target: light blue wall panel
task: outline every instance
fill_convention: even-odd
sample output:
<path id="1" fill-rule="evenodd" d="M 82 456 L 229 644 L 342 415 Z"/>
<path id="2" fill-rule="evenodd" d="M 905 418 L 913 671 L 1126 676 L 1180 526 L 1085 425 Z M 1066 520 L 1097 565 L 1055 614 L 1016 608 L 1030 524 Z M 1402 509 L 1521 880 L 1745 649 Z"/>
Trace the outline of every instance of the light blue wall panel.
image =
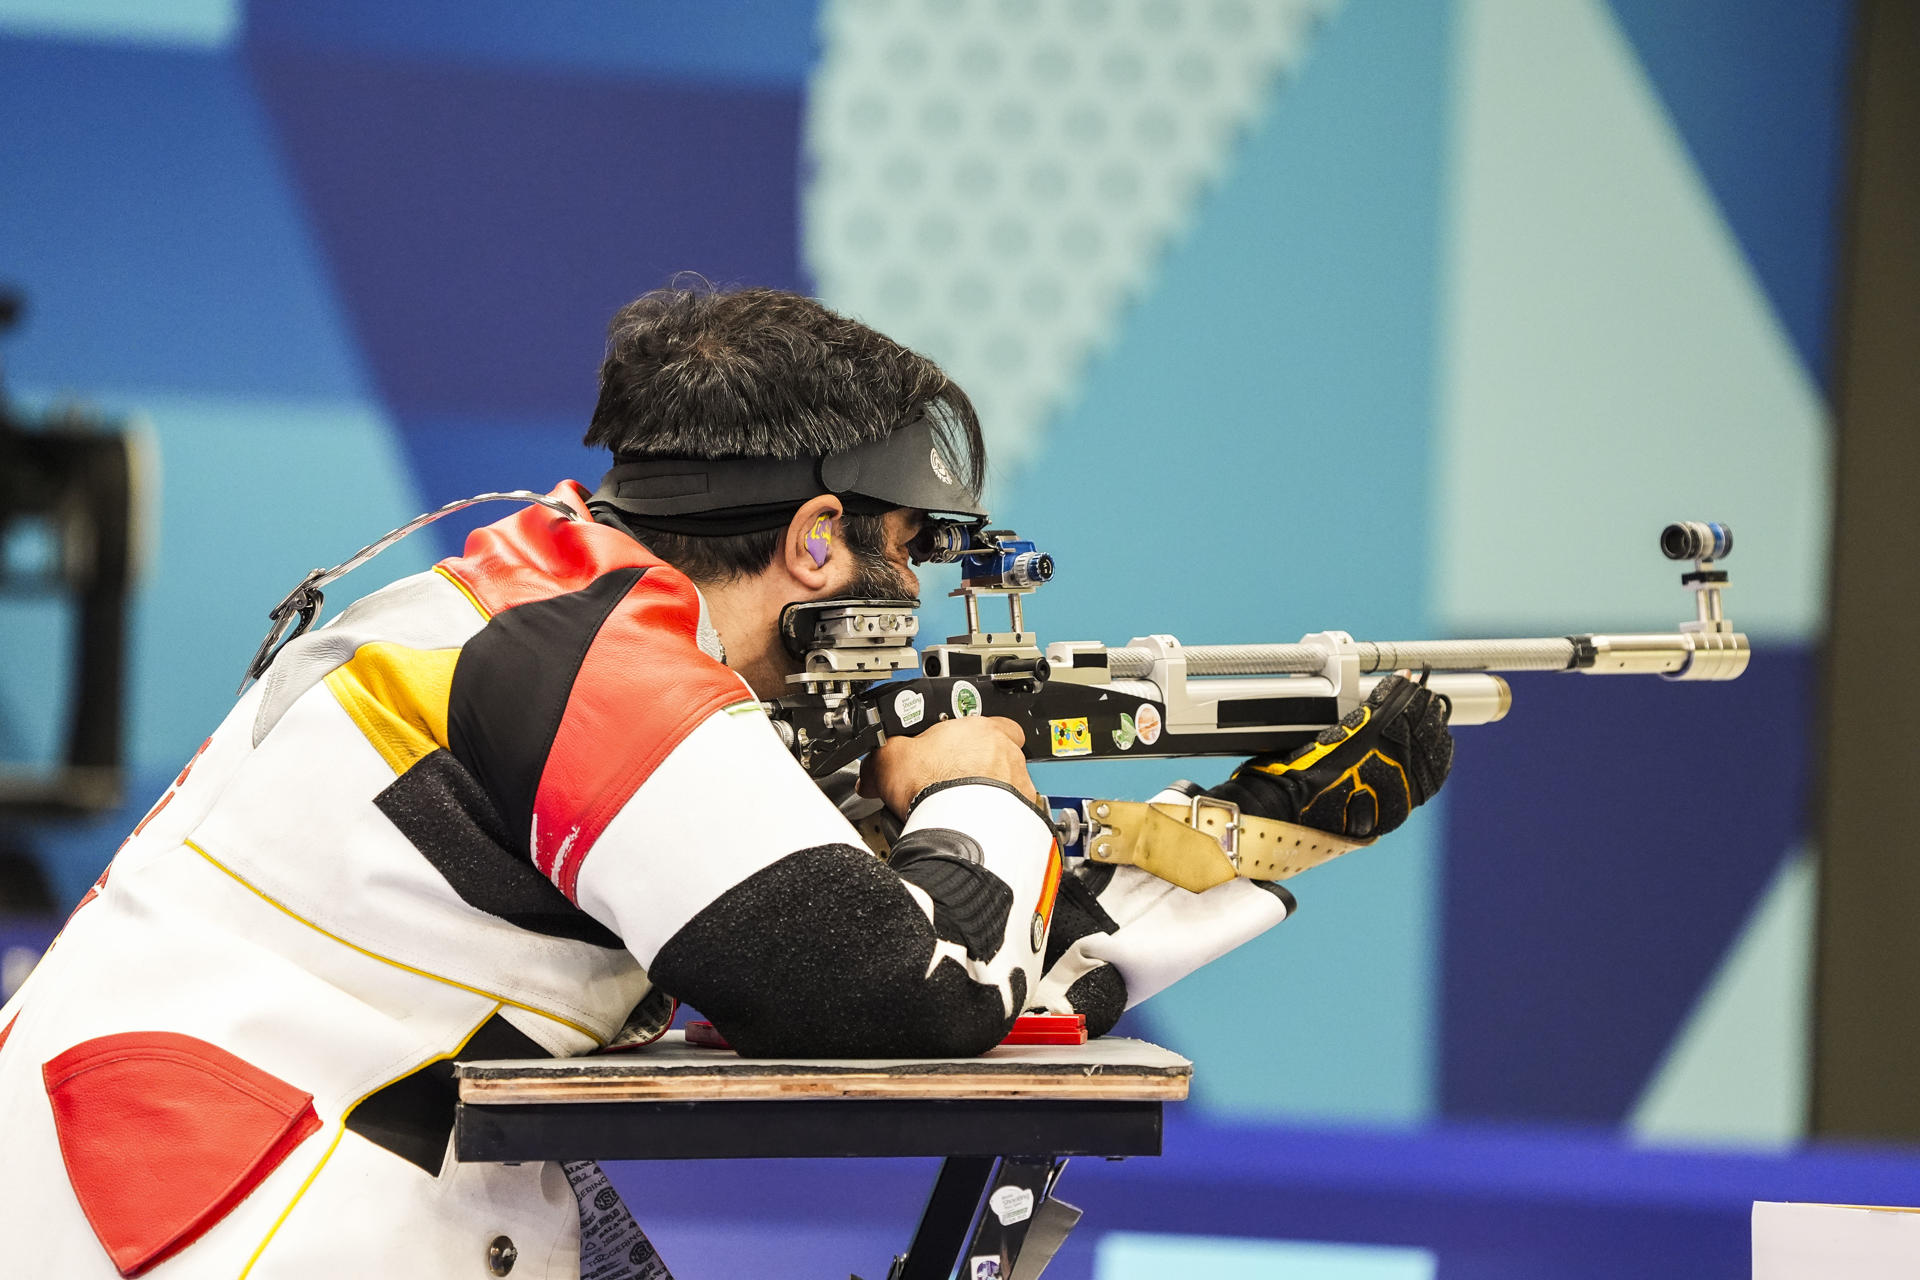
<path id="1" fill-rule="evenodd" d="M 1170 632 L 1191 643 L 1290 639 L 1330 626 L 1381 639 L 1424 635 L 1428 626 L 1428 438 L 1432 396 L 1438 192 L 1445 108 L 1446 7 L 1362 2 L 1341 8 L 1241 151 L 1235 166 L 1106 356 L 1088 371 L 1083 399 L 1048 431 L 1033 462 L 1004 487 L 995 512 L 1056 551 L 1061 573 L 1031 607 L 1044 639 L 1097 638 L 1117 643 L 1139 633 Z M 1299 1114 L 1377 1121 L 1415 1121 L 1430 1108 L 1434 853 L 1426 814 L 1421 826 L 1298 883 L 1302 916 L 1227 962 L 1210 967 L 1147 1006 L 1154 1030 L 1201 1061 L 1196 1093 L 1207 1105 L 1236 1113 Z M 1151 786 L 1144 768 L 1110 771 L 1048 769 L 1042 787 L 1137 795 Z M 1173 772 L 1216 780 L 1222 767 L 1203 763 Z"/>
<path id="2" fill-rule="evenodd" d="M 71 677 L 74 609 L 63 597 L 20 594 L 8 596 L 0 606 L 0 652 L 6 659 L 0 670 L 0 762 L 40 769 L 59 758 L 64 748 L 65 715 L 64 692 Z"/>
<path id="3" fill-rule="evenodd" d="M 1421 1249 L 1195 1236 L 1159 1235 L 1135 1232 L 1111 1232 L 1100 1239 L 1096 1255 L 1095 1280 L 1163 1280 L 1170 1276 L 1205 1276 L 1212 1280 L 1434 1280 L 1438 1270 L 1434 1254 Z"/>
<path id="4" fill-rule="evenodd" d="M 1745 631 L 1771 641 L 1807 642 L 1823 626 L 1830 434 L 1820 391 L 1604 0 L 1470 0 L 1462 5 L 1457 51 L 1460 92 L 1450 178 L 1442 429 L 1435 452 L 1437 621 L 1456 634 L 1559 634 L 1668 628 L 1694 609 L 1655 544 L 1668 520 L 1724 520 L 1737 530 L 1726 611 Z"/>
<path id="5" fill-rule="evenodd" d="M 30 36 L 47 36 L 195 47 L 217 47 L 229 43 L 239 28 L 242 0 L 5 0 L 0 0 L 0 32 Z"/>

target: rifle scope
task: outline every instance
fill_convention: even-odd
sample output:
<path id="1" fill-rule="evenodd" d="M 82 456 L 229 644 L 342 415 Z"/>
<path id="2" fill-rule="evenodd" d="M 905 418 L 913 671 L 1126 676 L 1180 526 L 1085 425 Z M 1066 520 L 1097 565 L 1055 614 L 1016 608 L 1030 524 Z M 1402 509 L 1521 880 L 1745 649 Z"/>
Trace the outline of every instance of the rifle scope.
<path id="1" fill-rule="evenodd" d="M 1032 541 L 1013 537 L 1009 531 L 982 531 L 972 525 L 941 521 L 931 522 L 916 541 L 915 552 L 926 563 L 961 563 L 963 581 L 974 589 L 1029 591 L 1049 581 L 1055 572 L 1053 556 L 1037 549 Z"/>

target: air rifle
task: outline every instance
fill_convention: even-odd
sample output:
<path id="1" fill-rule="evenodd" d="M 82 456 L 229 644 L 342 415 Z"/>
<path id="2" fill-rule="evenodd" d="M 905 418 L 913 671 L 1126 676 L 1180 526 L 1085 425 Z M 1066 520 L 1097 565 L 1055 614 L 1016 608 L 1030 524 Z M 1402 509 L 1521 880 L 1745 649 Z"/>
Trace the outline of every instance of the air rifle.
<path id="1" fill-rule="evenodd" d="M 1053 558 L 1013 532 L 956 524 L 934 529 L 928 560 L 960 566 L 966 631 L 916 652 L 916 602 L 873 599 L 825 601 L 790 606 L 781 617 L 783 641 L 803 662 L 791 694 L 767 705 L 776 728 L 802 765 L 817 778 L 836 773 L 895 735 L 914 735 L 945 719 L 974 715 L 1007 717 L 1023 726 L 1028 760 L 1245 756 L 1295 750 L 1364 702 L 1375 685 L 1395 671 L 1423 671 L 1429 686 L 1449 700 L 1453 727 L 1498 722 L 1511 706 L 1511 688 L 1496 672 L 1537 671 L 1659 675 L 1670 680 L 1730 680 L 1744 672 L 1750 653 L 1746 636 L 1734 631 L 1721 606 L 1729 575 L 1716 564 L 1732 550 L 1732 531 L 1722 523 L 1686 522 L 1667 525 L 1658 542 L 1668 560 L 1693 562 L 1680 581 L 1695 597 L 1695 618 L 1668 632 L 1403 642 L 1360 641 L 1339 630 L 1308 634 L 1297 643 L 1189 646 L 1168 635 L 1140 636 L 1117 648 L 1094 642 L 1041 643 L 1024 621 L 1024 599 L 1054 576 Z M 1300 833 L 1296 847 L 1272 852 L 1251 872 L 1238 846 L 1248 825 L 1226 804 L 1202 798 L 1178 821 L 1218 844 L 1225 870 L 1149 868 L 1192 889 L 1238 874 L 1280 879 L 1362 843 Z M 1101 836 L 1121 810 L 1138 826 L 1148 805 L 1055 796 L 1052 800 L 1064 853 L 1101 857 Z M 1007 630 L 986 630 L 981 605 L 995 595 L 1007 603 Z M 1117 853 L 1101 860 L 1142 862 Z"/>

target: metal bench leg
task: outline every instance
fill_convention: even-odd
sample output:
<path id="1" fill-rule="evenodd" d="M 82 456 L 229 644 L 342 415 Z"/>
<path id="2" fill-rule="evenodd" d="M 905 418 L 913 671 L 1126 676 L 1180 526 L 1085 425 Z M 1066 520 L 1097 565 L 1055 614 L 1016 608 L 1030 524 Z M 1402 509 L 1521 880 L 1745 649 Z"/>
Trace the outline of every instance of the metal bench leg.
<path id="1" fill-rule="evenodd" d="M 889 1273 L 889 1280 L 946 1280 L 954 1274 L 956 1263 L 991 1177 L 995 1160 L 991 1157 L 948 1157 L 944 1159 L 907 1253 L 897 1256 Z"/>
<path id="2" fill-rule="evenodd" d="M 1080 1216 L 1080 1210 L 1052 1199 L 1049 1193 L 1066 1160 L 1058 1157 L 1003 1157 L 992 1180 L 986 1200 L 986 1211 L 981 1213 L 971 1240 L 962 1256 L 961 1280 L 978 1280 L 966 1267 L 976 1264 L 984 1269 L 978 1274 L 1008 1280 L 1028 1275 L 1039 1276 Z M 1022 1257 L 1030 1242 L 1034 1246 L 1029 1257 Z"/>

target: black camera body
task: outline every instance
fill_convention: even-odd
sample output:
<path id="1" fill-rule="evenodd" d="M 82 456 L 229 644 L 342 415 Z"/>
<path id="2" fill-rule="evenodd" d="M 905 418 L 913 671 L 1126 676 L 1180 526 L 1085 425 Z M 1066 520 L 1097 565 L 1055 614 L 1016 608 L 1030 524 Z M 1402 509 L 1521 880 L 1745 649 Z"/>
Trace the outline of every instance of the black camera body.
<path id="1" fill-rule="evenodd" d="M 0 570 L 0 599 L 52 595 L 70 601 L 73 619 L 63 746 L 56 762 L 7 762 L 0 766 L 0 816 L 84 815 L 118 807 L 122 796 L 128 603 L 136 546 L 136 502 L 141 473 L 138 432 L 129 424 L 74 407 L 32 415 L 14 404 L 0 384 Z M 13 326 L 22 312 L 17 296 L 0 293 L 0 333 Z"/>

